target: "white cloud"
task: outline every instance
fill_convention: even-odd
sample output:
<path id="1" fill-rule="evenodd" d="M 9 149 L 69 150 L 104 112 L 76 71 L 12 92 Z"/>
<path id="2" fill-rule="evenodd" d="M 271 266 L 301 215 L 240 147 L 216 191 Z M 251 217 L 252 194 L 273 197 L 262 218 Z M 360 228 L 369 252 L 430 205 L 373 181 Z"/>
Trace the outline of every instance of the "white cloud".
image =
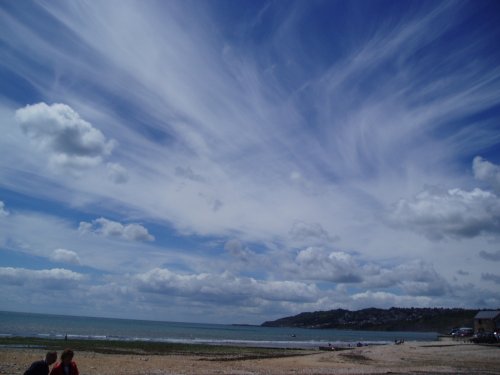
<path id="1" fill-rule="evenodd" d="M 151 235 L 145 227 L 139 224 L 131 223 L 133 224 L 124 224 L 101 217 L 92 221 L 91 223 L 87 222 L 80 222 L 79 227 L 79 231 L 82 233 L 95 233 L 107 237 L 115 237 L 124 239 L 130 241 L 154 241 L 155 237 Z"/>
<path id="2" fill-rule="evenodd" d="M 9 212 L 5 209 L 5 205 L 3 201 L 0 201 L 0 216 L 5 216 L 9 215 Z"/>
<path id="3" fill-rule="evenodd" d="M 452 189 L 445 191 L 437 188 L 426 190 L 420 193 L 411 200 L 401 200 L 394 206 L 390 217 L 393 223 L 402 227 L 422 233 L 431 239 L 438 240 L 446 237 L 467 238 L 479 236 L 483 233 L 497 235 L 500 230 L 500 200 L 495 194 L 476 188 L 471 191 L 466 191 L 459 189 Z"/>
<path id="4" fill-rule="evenodd" d="M 23 211 L 14 211 L 6 218 L 0 217 L 0 245 L 7 250 L 31 255 L 32 259 L 41 258 L 50 259 L 56 249 L 66 249 L 76 252 L 82 264 L 100 272 L 138 272 L 150 269 L 160 264 L 173 263 L 190 265 L 199 264 L 200 269 L 206 268 L 205 256 L 199 259 L 199 254 L 192 254 L 188 251 L 176 247 L 163 244 L 147 242 L 140 240 L 135 241 L 127 240 L 123 237 L 107 237 L 102 234 L 92 232 L 99 226 L 93 226 L 92 222 L 86 223 L 88 227 L 85 235 L 84 223 L 81 228 L 75 227 L 74 219 L 67 219 L 56 216 L 21 210 Z M 149 238 L 146 234 L 145 239 Z"/>
<path id="5" fill-rule="evenodd" d="M 64 249 L 58 249 L 54 250 L 50 257 L 51 260 L 58 262 L 73 264 L 78 265 L 80 264 L 80 259 L 77 253 L 73 251 Z"/>
<path id="6" fill-rule="evenodd" d="M 487 182 L 495 191 L 500 192 L 500 166 L 494 164 L 486 160 L 479 156 L 476 156 L 473 160 L 473 167 L 474 177 L 479 180 Z"/>
<path id="7" fill-rule="evenodd" d="M 4 267 L 0 267 L 0 280 L 9 285 L 22 285 L 29 284 L 34 286 L 47 287 L 58 289 L 64 289 L 69 286 L 84 279 L 83 275 L 66 269 L 54 268 L 55 269 L 35 270 L 22 268 Z"/>
<path id="8" fill-rule="evenodd" d="M 118 163 L 107 163 L 106 165 L 108 176 L 109 179 L 118 184 L 122 184 L 127 182 L 129 178 L 128 172 L 127 169 L 122 166 Z"/>
<path id="9" fill-rule="evenodd" d="M 228 273 L 216 274 L 179 274 L 167 269 L 156 268 L 145 273 L 136 276 L 138 287 L 140 291 L 179 296 L 214 302 L 230 302 L 234 304 L 238 301 L 250 301 L 254 299 L 273 301 L 292 301 L 296 302 L 313 301 L 317 299 L 319 291 L 315 285 L 289 281 L 266 281 L 245 277 L 238 277 Z"/>
<path id="10" fill-rule="evenodd" d="M 44 151 L 48 152 L 50 160 L 54 165 L 73 168 L 86 168 L 100 164 L 103 158 L 110 154 L 116 142 L 106 140 L 102 132 L 83 119 L 68 105 L 57 103 L 50 106 L 42 102 L 33 105 L 29 105 L 16 111 L 16 119 L 25 134 Z"/>

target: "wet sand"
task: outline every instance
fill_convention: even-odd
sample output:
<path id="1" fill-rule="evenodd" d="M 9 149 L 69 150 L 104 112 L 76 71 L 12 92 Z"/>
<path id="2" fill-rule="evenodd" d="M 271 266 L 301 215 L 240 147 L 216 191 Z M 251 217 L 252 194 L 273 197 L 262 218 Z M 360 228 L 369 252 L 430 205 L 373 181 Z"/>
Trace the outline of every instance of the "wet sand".
<path id="1" fill-rule="evenodd" d="M 401 345 L 366 346 L 343 351 L 305 351 L 299 356 L 277 358 L 235 360 L 229 356 L 226 358 L 219 356 L 215 358 L 204 354 L 129 355 L 117 354 L 103 354 L 84 351 L 74 353 L 81 375 L 109 375 L 128 374 L 132 375 L 223 374 L 247 375 L 266 374 L 386 374 L 500 374 L 500 347 L 450 342 L 407 342 Z M 0 374 L 22 374 L 32 361 L 41 359 L 46 351 L 38 349 L 0 348 Z"/>

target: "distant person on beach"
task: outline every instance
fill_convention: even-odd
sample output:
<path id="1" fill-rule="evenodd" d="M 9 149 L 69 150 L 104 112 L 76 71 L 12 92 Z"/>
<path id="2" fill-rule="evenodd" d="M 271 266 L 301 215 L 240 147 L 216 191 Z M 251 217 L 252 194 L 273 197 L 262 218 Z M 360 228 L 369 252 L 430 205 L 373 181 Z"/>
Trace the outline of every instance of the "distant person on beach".
<path id="1" fill-rule="evenodd" d="M 33 362 L 29 368 L 29 369 L 24 372 L 24 375 L 48 375 L 49 373 L 49 366 L 53 364 L 57 359 L 57 352 L 48 352 L 45 357 L 45 360 L 41 360 L 39 361 Z"/>
<path id="2" fill-rule="evenodd" d="M 55 365 L 49 375 L 79 375 L 79 372 L 76 363 L 73 361 L 74 353 L 71 349 L 65 349 L 60 357 L 60 362 Z"/>

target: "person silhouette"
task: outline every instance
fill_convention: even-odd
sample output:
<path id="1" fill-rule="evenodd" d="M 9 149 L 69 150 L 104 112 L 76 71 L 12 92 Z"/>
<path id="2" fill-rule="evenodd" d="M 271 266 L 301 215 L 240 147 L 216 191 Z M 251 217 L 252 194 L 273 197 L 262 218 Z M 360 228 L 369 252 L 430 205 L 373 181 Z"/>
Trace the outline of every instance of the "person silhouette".
<path id="1" fill-rule="evenodd" d="M 29 368 L 25 371 L 23 375 L 48 375 L 49 373 L 49 366 L 53 364 L 57 359 L 57 352 L 47 352 L 44 360 L 41 360 L 33 362 Z"/>
<path id="2" fill-rule="evenodd" d="M 76 364 L 73 360 L 74 354 L 73 350 L 69 349 L 65 349 L 60 357 L 60 362 L 55 365 L 49 375 L 80 375 Z"/>

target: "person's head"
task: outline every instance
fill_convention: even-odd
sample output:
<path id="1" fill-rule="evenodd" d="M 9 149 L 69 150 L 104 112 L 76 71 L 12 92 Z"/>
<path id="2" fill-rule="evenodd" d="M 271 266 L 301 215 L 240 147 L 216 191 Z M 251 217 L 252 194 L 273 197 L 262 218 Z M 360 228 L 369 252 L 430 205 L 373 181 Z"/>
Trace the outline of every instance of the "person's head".
<path id="1" fill-rule="evenodd" d="M 74 353 L 71 349 L 65 349 L 62 353 L 60 357 L 62 363 L 67 364 L 71 363 L 72 359 L 73 359 Z"/>
<path id="2" fill-rule="evenodd" d="M 46 355 L 45 359 L 48 365 L 52 365 L 57 359 L 57 352 L 47 352 Z"/>

